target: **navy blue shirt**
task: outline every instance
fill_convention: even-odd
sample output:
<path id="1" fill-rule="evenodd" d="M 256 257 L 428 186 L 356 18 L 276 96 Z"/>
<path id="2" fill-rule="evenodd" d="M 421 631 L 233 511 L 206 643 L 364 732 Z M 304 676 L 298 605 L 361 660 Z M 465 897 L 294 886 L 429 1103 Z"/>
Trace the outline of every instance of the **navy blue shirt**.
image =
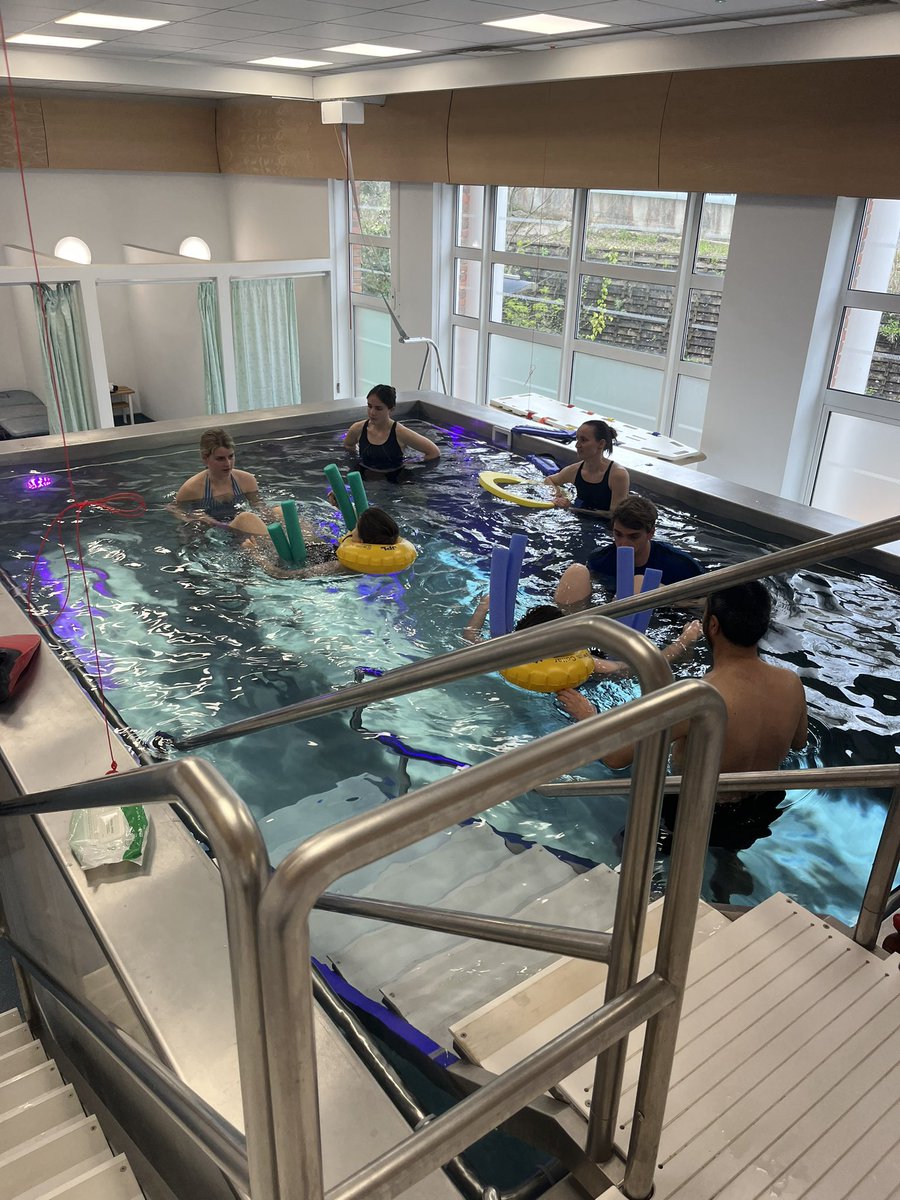
<path id="1" fill-rule="evenodd" d="M 662 571 L 661 585 L 666 585 L 695 577 L 703 573 L 703 568 L 687 553 L 664 542 L 652 538 L 648 561 L 641 567 L 635 567 L 635 573 L 642 573 L 650 567 Z M 590 572 L 615 584 L 616 574 L 617 546 L 612 544 L 591 554 L 586 561 Z"/>

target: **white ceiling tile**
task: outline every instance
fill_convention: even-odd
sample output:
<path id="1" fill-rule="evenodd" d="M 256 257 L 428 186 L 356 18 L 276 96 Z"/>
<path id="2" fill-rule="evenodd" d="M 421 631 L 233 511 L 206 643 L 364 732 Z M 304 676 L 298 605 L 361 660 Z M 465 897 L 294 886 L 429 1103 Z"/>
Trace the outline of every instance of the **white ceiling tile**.
<path id="1" fill-rule="evenodd" d="M 863 12 L 822 9 L 818 9 L 809 13 L 768 17 L 751 17 L 751 24 L 756 25 L 782 24 L 804 22 L 816 20 L 861 17 L 867 15 Z"/>
<path id="2" fill-rule="evenodd" d="M 199 18 L 203 23 L 234 31 L 236 36 L 245 31 L 251 30 L 256 32 L 275 33 L 296 27 L 298 22 L 294 19 L 261 14 L 244 13 L 233 10 L 224 10 L 215 13 L 205 14 Z"/>
<path id="3" fill-rule="evenodd" d="M 398 10 L 393 11 L 357 13 L 354 17 L 342 17 L 332 23 L 342 25 L 352 22 L 376 30 L 404 33 L 421 33 L 431 31 L 441 33 L 455 28 L 456 23 L 452 21 L 416 16 Z"/>
<path id="4" fill-rule="evenodd" d="M 359 11 L 359 6 L 345 3 L 333 3 L 329 0 L 258 0 L 258 2 L 240 5 L 237 11 L 249 14 L 261 14 L 291 19 L 295 25 L 305 21 L 324 21 L 344 16 L 350 16 Z"/>
<path id="5" fill-rule="evenodd" d="M 487 21 L 521 16 L 523 12 L 540 11 L 540 8 L 527 4 L 508 6 L 480 2 L 480 0 L 421 0 L 421 2 L 403 6 L 402 10 L 405 14 L 424 17 L 433 17 L 451 21 L 464 22 L 477 25 Z"/>
<path id="6" fill-rule="evenodd" d="M 165 3 L 160 0 L 105 0 L 85 0 L 83 9 L 78 9 L 77 4 L 67 10 L 67 14 L 76 11 L 88 11 L 100 13 L 113 13 L 117 15 L 175 22 L 204 17 L 215 12 L 216 8 Z"/>

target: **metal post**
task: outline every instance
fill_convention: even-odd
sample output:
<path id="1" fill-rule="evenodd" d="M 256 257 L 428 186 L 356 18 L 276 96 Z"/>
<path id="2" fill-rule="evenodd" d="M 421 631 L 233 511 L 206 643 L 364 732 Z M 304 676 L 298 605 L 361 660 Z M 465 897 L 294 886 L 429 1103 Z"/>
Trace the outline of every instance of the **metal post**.
<path id="1" fill-rule="evenodd" d="M 854 941 L 870 950 L 874 948 L 884 916 L 885 908 L 900 861 L 900 781 L 894 787 L 885 822 L 863 898 L 859 915 L 853 936 Z"/>
<path id="2" fill-rule="evenodd" d="M 650 1019 L 646 1028 L 623 1191 L 630 1200 L 644 1200 L 651 1195 L 686 982 L 697 907 L 715 801 L 717 777 L 725 733 L 726 709 L 722 698 L 713 691 L 704 708 L 691 720 L 685 748 L 684 789 L 680 796 L 671 861 L 658 944 L 655 976 L 664 978 L 676 990 L 676 1001 Z"/>

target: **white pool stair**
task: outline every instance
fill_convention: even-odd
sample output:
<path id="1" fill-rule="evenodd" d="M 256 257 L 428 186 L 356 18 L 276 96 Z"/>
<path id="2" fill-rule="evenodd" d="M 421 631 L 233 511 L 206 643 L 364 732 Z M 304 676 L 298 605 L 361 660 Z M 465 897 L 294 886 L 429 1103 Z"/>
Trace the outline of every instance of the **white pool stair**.
<path id="1" fill-rule="evenodd" d="M 866 951 L 835 927 L 779 894 L 732 922 L 700 905 L 655 1180 L 654 1200 L 888 1200 L 900 1196 L 900 972 L 895 961 Z M 600 1004 L 605 966 L 559 958 L 550 967 L 454 1025 L 454 1037 L 468 1055 L 492 1072 L 508 1068 Z M 628 1148 L 643 1026 L 629 1040 L 618 1122 L 618 1146 Z M 590 1104 L 593 1063 L 569 1075 L 553 1092 L 586 1117 Z M 645 949 L 655 941 L 655 908 L 651 905 Z M 653 949 L 642 960 L 640 976 L 652 971 Z M 616 1186 L 603 1194 L 603 1200 L 620 1200 Z M 614 1181 L 617 1162 L 603 1165 Z"/>
<path id="2" fill-rule="evenodd" d="M 35 1041 L 16 1010 L 0 1013 L 0 1200 L 141 1200 L 143 1194 L 124 1155 L 113 1155 L 96 1118 L 85 1113 L 72 1085 L 64 1082 L 55 1063 L 47 1057 L 40 1042 Z"/>

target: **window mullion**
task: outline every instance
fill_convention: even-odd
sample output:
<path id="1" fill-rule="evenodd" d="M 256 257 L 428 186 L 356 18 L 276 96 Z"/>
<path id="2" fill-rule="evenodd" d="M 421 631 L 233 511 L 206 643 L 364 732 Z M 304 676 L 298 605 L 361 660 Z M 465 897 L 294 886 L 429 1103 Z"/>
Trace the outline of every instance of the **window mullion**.
<path id="1" fill-rule="evenodd" d="M 690 192 L 687 198 L 681 244 L 681 251 L 677 273 L 668 349 L 661 393 L 660 410 L 657 417 L 657 428 L 670 434 L 673 426 L 678 373 L 683 349 L 691 282 L 698 239 L 703 193 Z"/>

